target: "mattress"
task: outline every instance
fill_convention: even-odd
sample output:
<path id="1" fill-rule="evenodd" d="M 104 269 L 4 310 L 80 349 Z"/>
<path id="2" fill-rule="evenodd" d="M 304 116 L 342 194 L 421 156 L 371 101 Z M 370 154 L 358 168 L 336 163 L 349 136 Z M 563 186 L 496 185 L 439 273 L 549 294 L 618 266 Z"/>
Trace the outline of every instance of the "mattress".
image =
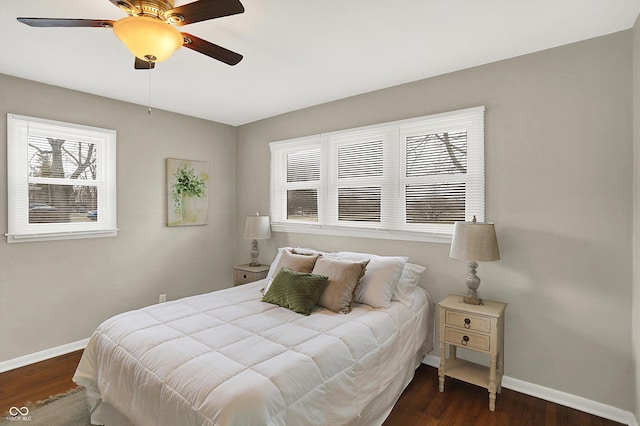
<path id="1" fill-rule="evenodd" d="M 394 404 L 411 377 L 417 361 L 432 349 L 432 326 L 433 308 L 425 292 L 419 287 L 410 306 L 394 301 L 388 309 L 376 309 L 357 303 L 349 314 L 338 314 L 316 306 L 312 314 L 305 316 L 261 301 L 264 280 L 236 287 L 147 307 L 115 316 L 101 324 L 91 337 L 74 376 L 74 381 L 88 390 L 94 424 L 101 424 L 107 408 L 115 411 L 137 425 L 329 425 L 358 423 L 372 402 L 387 390 L 393 389 L 392 398 L 384 398 Z M 398 386 L 397 376 L 402 371 L 407 378 Z"/>

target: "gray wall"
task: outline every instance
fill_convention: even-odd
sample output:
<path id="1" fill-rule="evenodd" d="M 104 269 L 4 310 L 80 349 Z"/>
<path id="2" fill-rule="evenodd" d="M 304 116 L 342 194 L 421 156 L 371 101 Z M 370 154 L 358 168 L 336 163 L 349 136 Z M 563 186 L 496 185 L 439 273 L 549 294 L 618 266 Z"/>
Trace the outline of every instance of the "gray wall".
<path id="1" fill-rule="evenodd" d="M 235 147 L 236 131 L 233 127 L 157 110 L 149 117 L 146 108 L 12 77 L 0 75 L 0 165 L 6 164 L 6 113 L 14 113 L 117 130 L 118 226 L 120 230 L 118 237 L 65 241 L 10 244 L 0 243 L 0 361 L 88 338 L 100 322 L 117 313 L 157 302 L 159 293 L 166 293 L 169 299 L 214 290 L 231 285 L 235 238 L 234 231 L 235 219 Z M 166 228 L 165 158 L 178 158 L 210 162 L 209 225 L 203 226 Z M 3 235 L 7 230 L 7 191 L 6 168 L 2 166 L 0 176 L 0 227 Z"/>
<path id="2" fill-rule="evenodd" d="M 635 415 L 636 419 L 640 420 L 640 51 L 640 16 L 633 27 L 633 130 L 634 152 L 634 174 L 633 183 L 634 205 L 633 254 L 633 316 L 632 320 L 633 326 L 633 336 L 632 340 L 635 365 Z"/>
<path id="3" fill-rule="evenodd" d="M 481 105 L 486 105 L 486 218 L 496 223 L 502 260 L 481 264 L 478 272 L 483 281 L 479 292 L 486 298 L 508 302 L 506 321 L 506 375 L 633 411 L 634 387 L 631 335 L 632 259 L 630 255 L 632 244 L 632 32 L 624 32 L 304 109 L 239 127 L 237 131 L 237 217 L 269 210 L 269 141 L 273 141 Z M 273 239 L 260 242 L 262 263 L 269 263 L 279 246 L 298 245 L 327 250 L 350 250 L 411 256 L 411 261 L 428 267 L 421 282 L 437 302 L 450 293 L 464 293 L 465 263 L 448 258 L 449 244 L 423 243 L 297 234 L 275 233 Z M 247 261 L 250 243 L 241 239 L 242 223 L 237 220 L 237 261 Z"/>

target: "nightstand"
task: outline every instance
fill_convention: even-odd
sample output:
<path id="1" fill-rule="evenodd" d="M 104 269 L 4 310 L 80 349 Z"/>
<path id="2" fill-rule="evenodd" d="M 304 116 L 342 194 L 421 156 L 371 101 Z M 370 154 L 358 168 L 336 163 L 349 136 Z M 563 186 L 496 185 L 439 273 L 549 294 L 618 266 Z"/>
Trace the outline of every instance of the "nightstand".
<path id="1" fill-rule="evenodd" d="M 451 377 L 486 388 L 489 392 L 489 410 L 495 411 L 496 393 L 500 393 L 504 367 L 504 314 L 507 304 L 488 300 L 484 300 L 482 305 L 474 305 L 463 303 L 463 296 L 451 295 L 439 303 L 439 340 L 440 346 L 439 391 L 444 392 L 445 375 Z M 490 359 L 490 368 L 457 358 L 456 349 L 457 347 L 488 354 Z M 449 344 L 449 358 L 446 357 L 446 348 Z"/>
<path id="2" fill-rule="evenodd" d="M 267 274 L 269 270 L 270 266 L 268 265 L 251 266 L 247 264 L 242 265 L 237 265 L 233 267 L 234 271 L 234 286 L 240 285 L 266 278 Z"/>

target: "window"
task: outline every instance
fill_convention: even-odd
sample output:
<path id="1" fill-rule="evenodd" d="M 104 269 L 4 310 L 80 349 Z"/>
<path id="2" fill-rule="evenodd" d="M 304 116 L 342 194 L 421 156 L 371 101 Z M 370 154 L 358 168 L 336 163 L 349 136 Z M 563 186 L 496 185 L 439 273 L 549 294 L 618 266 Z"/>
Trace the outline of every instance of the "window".
<path id="1" fill-rule="evenodd" d="M 271 212 L 272 228 L 277 231 L 313 233 L 425 241 L 450 241 L 455 221 L 471 220 L 474 214 L 480 221 L 484 220 L 484 106 L 463 110 L 278 142 L 271 142 Z"/>
<path id="2" fill-rule="evenodd" d="M 111 236 L 116 236 L 116 131 L 8 114 L 8 230 L 7 239 L 8 243 L 19 242 Z"/>
<path id="3" fill-rule="evenodd" d="M 318 184 L 320 180 L 320 170 L 319 149 L 314 148 L 312 149 L 290 152 L 286 154 L 286 161 L 287 211 L 286 216 L 287 220 L 313 221 L 317 221 L 318 217 Z"/>

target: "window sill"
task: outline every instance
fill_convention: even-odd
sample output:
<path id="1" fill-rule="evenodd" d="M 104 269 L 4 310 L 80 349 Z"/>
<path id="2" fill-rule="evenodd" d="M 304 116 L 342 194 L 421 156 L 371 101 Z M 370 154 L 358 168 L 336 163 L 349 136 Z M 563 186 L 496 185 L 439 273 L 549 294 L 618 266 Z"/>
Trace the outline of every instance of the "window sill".
<path id="1" fill-rule="evenodd" d="M 398 231 L 360 228 L 352 227 L 339 227 L 314 224 L 282 223 L 272 223 L 271 226 L 272 231 L 276 232 L 297 233 L 331 235 L 347 237 L 369 238 L 408 241 L 429 242 L 450 244 L 452 235 L 448 234 L 404 231 Z"/>
<path id="2" fill-rule="evenodd" d="M 14 235 L 4 234 L 7 238 L 7 243 L 21 243 L 26 242 L 49 241 L 79 239 L 94 238 L 113 237 L 117 236 L 118 229 L 114 230 L 96 231 L 78 232 L 56 233 L 52 233 Z"/>

